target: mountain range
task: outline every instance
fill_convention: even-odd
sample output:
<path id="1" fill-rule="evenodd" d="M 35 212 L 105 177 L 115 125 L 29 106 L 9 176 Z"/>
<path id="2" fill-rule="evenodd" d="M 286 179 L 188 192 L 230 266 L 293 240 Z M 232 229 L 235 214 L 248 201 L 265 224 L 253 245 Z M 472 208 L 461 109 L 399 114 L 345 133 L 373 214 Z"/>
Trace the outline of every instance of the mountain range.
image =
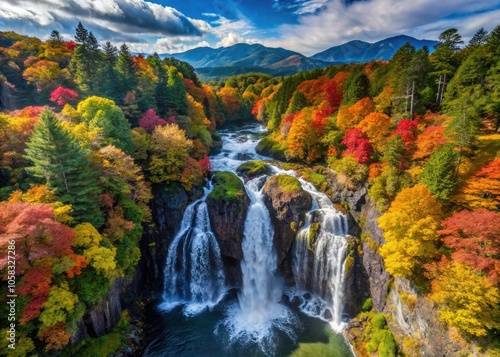
<path id="1" fill-rule="evenodd" d="M 382 60 L 387 61 L 391 59 L 399 48 L 408 42 L 414 46 L 417 50 L 427 46 L 432 53 L 433 47 L 439 42 L 428 40 L 419 40 L 409 36 L 401 35 L 382 40 L 374 43 L 370 43 L 357 40 L 349 42 L 339 46 L 332 47 L 324 51 L 314 55 L 310 58 L 327 62 L 358 63 L 368 62 L 372 60 Z"/>
<path id="2" fill-rule="evenodd" d="M 261 72 L 273 75 L 289 75 L 300 71 L 326 67 L 332 64 L 357 63 L 368 62 L 372 60 L 390 60 L 398 49 L 408 42 L 418 49 L 427 46 L 431 52 L 437 41 L 419 40 L 409 36 L 400 35 L 372 43 L 357 40 L 333 47 L 309 57 L 296 52 L 281 48 L 274 48 L 266 47 L 260 44 L 236 44 L 232 46 L 219 48 L 201 47 L 180 53 L 172 54 L 161 54 L 160 58 L 171 57 L 187 62 L 194 67 L 203 79 L 215 79 L 227 76 L 251 72 Z"/>

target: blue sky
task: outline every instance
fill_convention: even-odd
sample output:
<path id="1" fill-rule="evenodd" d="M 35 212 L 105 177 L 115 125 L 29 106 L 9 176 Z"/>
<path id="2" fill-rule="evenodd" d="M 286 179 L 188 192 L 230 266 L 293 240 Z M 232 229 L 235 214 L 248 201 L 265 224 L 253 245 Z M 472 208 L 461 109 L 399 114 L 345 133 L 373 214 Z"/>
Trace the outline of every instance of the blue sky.
<path id="1" fill-rule="evenodd" d="M 78 20 L 94 32 L 100 41 L 110 41 L 116 44 L 127 42 L 133 51 L 144 52 L 175 53 L 202 46 L 220 47 L 241 43 L 261 43 L 268 46 L 286 48 L 310 55 L 354 39 L 372 42 L 395 35 L 406 34 L 421 39 L 436 39 L 441 32 L 451 27 L 456 27 L 466 41 L 481 27 L 491 30 L 500 23 L 500 0 L 479 1 L 473 0 L 363 0 L 170 0 L 0 0 L 0 30 L 13 30 L 23 34 L 46 38 L 52 30 L 58 30 L 68 39 L 72 38 Z"/>

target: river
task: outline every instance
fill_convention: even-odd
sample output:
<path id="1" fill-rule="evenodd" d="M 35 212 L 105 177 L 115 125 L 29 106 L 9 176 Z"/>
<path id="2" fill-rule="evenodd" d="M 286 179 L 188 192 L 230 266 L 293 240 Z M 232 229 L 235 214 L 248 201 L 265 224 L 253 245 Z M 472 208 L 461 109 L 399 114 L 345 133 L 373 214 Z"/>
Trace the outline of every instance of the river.
<path id="1" fill-rule="evenodd" d="M 325 222 L 318 235 L 318 251 L 323 260 L 314 265 L 316 279 L 327 280 L 324 300 L 300 289 L 305 284 L 302 280 L 297 287 L 285 286 L 276 269 L 276 257 L 272 241 L 274 233 L 268 211 L 263 201 L 262 186 L 267 177 L 259 177 L 246 183 L 245 188 L 251 200 L 246 220 L 243 241 L 243 259 L 242 263 L 243 283 L 240 290 L 224 288 L 221 277 L 220 255 L 207 218 L 205 199 L 211 187 L 206 188 L 204 196 L 189 206 L 182 222 L 182 227 L 174 239 L 169 250 L 165 270 L 165 291 L 160 303 L 150 304 L 146 312 L 148 324 L 147 333 L 149 342 L 143 356 L 206 357 L 312 356 L 345 357 L 354 356 L 340 332 L 343 326 L 341 311 L 343 292 L 343 264 L 345 257 L 345 218 L 334 209 L 327 197 L 301 179 L 302 187 L 312 195 L 314 204 L 308 216 L 316 215 Z M 255 147 L 266 130 L 258 124 L 248 124 L 242 127 L 220 131 L 224 147 L 219 154 L 211 157 L 212 171 L 228 171 L 235 172 L 237 167 L 246 161 L 270 159 L 256 154 Z M 295 249 L 294 264 L 298 275 L 302 267 L 309 263 L 302 258 L 299 242 Z M 273 174 L 295 174 L 273 167 Z M 323 318 L 327 309 L 331 316 L 328 321 Z M 299 281 L 304 278 L 297 275 L 295 280 Z M 174 262 L 183 262 L 180 266 Z M 307 223 L 303 230 L 308 229 Z"/>

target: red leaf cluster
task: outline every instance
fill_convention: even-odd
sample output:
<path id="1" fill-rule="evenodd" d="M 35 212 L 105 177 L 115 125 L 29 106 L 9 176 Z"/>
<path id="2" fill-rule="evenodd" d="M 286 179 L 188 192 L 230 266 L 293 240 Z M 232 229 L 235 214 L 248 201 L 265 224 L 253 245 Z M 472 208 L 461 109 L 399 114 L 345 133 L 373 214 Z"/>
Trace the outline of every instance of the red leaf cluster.
<path id="1" fill-rule="evenodd" d="M 496 284 L 500 282 L 500 213 L 483 209 L 479 209 L 474 211 L 463 210 L 454 214 L 446 220 L 442 222 L 442 230 L 439 231 L 443 242 L 449 247 L 455 250 L 452 254 L 453 259 L 474 269 L 484 272 L 492 282 Z"/>
<path id="2" fill-rule="evenodd" d="M 4 203 L 0 205 L 0 246 L 5 246 L 13 239 L 16 243 L 17 273 L 20 274 L 32 263 L 37 260 L 46 258 L 66 256 L 72 253 L 71 246 L 72 246 L 75 234 L 71 228 L 55 221 L 53 208 L 48 204 L 10 203 Z M 6 257 L 0 258 L 0 268 L 6 265 Z"/>
<path id="3" fill-rule="evenodd" d="M 150 133 L 154 131 L 154 129 L 158 126 L 163 126 L 167 125 L 167 121 L 159 117 L 154 109 L 148 109 L 142 116 L 139 121 L 139 123 L 140 127 L 144 128 L 146 131 Z M 170 122 L 170 117 L 169 120 Z"/>
<path id="4" fill-rule="evenodd" d="M 342 144 L 346 146 L 346 150 L 343 152 L 343 156 L 346 156 L 352 154 L 355 159 L 358 163 L 365 163 L 369 162 L 373 153 L 373 148 L 367 136 L 361 129 L 357 128 L 352 129 L 348 130 L 342 142 Z"/>
<path id="5" fill-rule="evenodd" d="M 51 102 L 55 102 L 58 106 L 63 106 L 69 102 L 71 102 L 77 100 L 79 96 L 78 95 L 75 91 L 59 86 L 51 92 L 49 99 Z"/>
<path id="6" fill-rule="evenodd" d="M 390 136 L 396 135 L 400 135 L 405 145 L 406 149 L 411 153 L 414 149 L 415 143 L 418 131 L 418 126 L 416 122 L 408 119 L 404 119 L 399 122 L 397 126 L 397 129 L 392 132 Z"/>

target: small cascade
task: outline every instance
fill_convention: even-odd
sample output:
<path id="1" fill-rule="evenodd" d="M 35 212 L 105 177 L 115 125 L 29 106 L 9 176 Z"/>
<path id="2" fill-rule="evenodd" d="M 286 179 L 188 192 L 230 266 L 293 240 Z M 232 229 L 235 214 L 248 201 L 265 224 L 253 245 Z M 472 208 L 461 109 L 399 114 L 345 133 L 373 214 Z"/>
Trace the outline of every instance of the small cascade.
<path id="1" fill-rule="evenodd" d="M 238 340 L 244 343 L 254 342 L 258 344 L 260 349 L 270 354 L 274 351 L 276 340 L 276 333 L 283 332 L 293 339 L 294 333 L 294 317 L 285 305 L 280 303 L 283 293 L 283 283 L 277 274 L 277 260 L 273 244 L 274 232 L 269 212 L 264 203 L 264 196 L 262 192 L 262 186 L 267 177 L 260 177 L 249 181 L 245 186 L 251 201 L 245 224 L 243 243 L 243 254 L 244 258 L 242 262 L 243 283 L 239 298 L 239 306 L 234 306 L 224 324 L 228 329 L 231 341 Z"/>
<path id="2" fill-rule="evenodd" d="M 164 273 L 165 279 L 163 298 L 164 302 L 159 307 L 168 311 L 179 304 L 186 304 L 184 311 L 189 314 L 195 314 L 207 308 L 216 305 L 225 293 L 223 264 L 218 244 L 210 226 L 207 205 L 205 201 L 212 188 L 205 189 L 204 196 L 187 207 L 182 220 L 180 229 L 171 244 L 168 250 Z"/>
<path id="3" fill-rule="evenodd" d="M 302 309 L 312 316 L 317 316 L 330 321 L 333 327 L 337 330 L 342 329 L 342 317 L 344 282 L 344 265 L 347 252 L 347 244 L 345 238 L 347 231 L 347 222 L 345 216 L 333 208 L 321 209 L 308 212 L 306 225 L 298 232 L 293 259 L 293 271 L 298 291 L 310 291 L 322 299 L 303 299 L 302 304 Z"/>
<path id="4" fill-rule="evenodd" d="M 305 224 L 298 232 L 294 246 L 292 266 L 296 287 L 290 294 L 292 298 L 298 298 L 303 311 L 312 316 L 328 320 L 334 330 L 339 331 L 343 328 L 342 318 L 345 274 L 344 268 L 348 247 L 345 237 L 348 233 L 348 222 L 346 217 L 334 207 L 330 199 L 324 194 L 320 192 L 310 183 L 302 179 L 298 178 L 304 190 L 310 193 L 313 199 L 313 206 L 306 214 Z M 296 176 L 295 172 L 282 170 L 274 168 L 278 172 Z"/>

